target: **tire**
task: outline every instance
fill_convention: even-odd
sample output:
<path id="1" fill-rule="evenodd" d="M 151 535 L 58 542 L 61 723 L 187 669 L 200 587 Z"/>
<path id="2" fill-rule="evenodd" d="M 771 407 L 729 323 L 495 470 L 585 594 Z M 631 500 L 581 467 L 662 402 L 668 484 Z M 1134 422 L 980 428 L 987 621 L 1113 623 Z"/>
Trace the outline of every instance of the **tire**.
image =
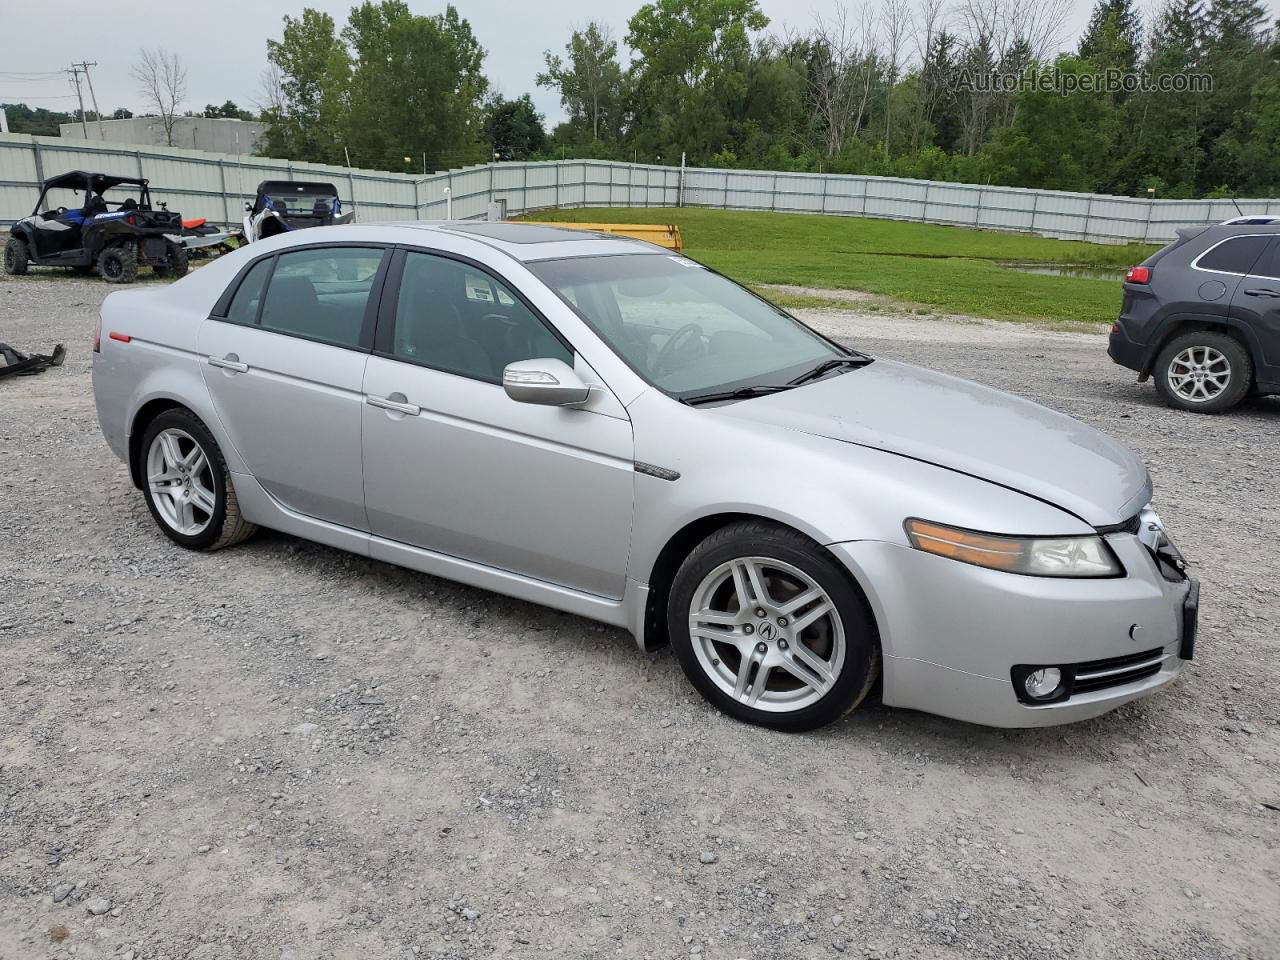
<path id="1" fill-rule="evenodd" d="M 225 462 L 216 442 L 200 419 L 186 409 L 171 409 L 160 414 L 145 429 L 139 451 L 139 474 L 142 478 L 144 496 L 152 516 L 158 526 L 174 542 L 189 549 L 211 551 L 241 542 L 256 532 L 257 526 L 242 517 Z M 186 460 L 186 470 L 174 469 L 181 458 Z M 175 491 L 171 494 L 162 492 L 162 488 Z"/>
<path id="2" fill-rule="evenodd" d="M 1223 413 L 1235 407 L 1248 395 L 1253 383 L 1253 364 L 1246 348 L 1230 335 L 1210 331 L 1195 331 L 1174 338 L 1165 345 L 1158 355 L 1154 370 L 1156 387 L 1164 402 L 1174 408 L 1205 414 Z"/>
<path id="3" fill-rule="evenodd" d="M 818 544 L 795 531 L 762 521 L 743 521 L 716 531 L 691 552 L 676 574 L 669 597 L 667 619 L 672 644 L 688 679 L 709 702 L 736 719 L 785 731 L 804 731 L 826 725 L 849 713 L 863 701 L 879 674 L 880 654 L 876 628 L 865 599 L 842 568 Z M 690 623 L 695 611 L 703 611 L 702 626 L 695 636 Z M 787 607 L 808 593 L 813 599 L 792 610 Z M 740 601 L 744 588 L 752 603 Z M 769 668 L 761 685 L 761 667 Z"/>
<path id="4" fill-rule="evenodd" d="M 29 256 L 25 242 L 20 237 L 10 236 L 7 240 L 4 251 L 4 272 L 9 275 L 25 275 L 28 271 Z"/>
<path id="5" fill-rule="evenodd" d="M 168 260 L 167 264 L 153 268 L 158 276 L 179 279 L 187 274 L 189 267 L 189 252 L 186 247 L 171 241 L 166 241 L 167 256 Z"/>
<path id="6" fill-rule="evenodd" d="M 132 283 L 136 281 L 138 272 L 137 251 L 135 244 L 127 243 L 107 247 L 100 254 L 97 261 L 97 271 L 100 277 L 109 283 L 120 284 Z"/>

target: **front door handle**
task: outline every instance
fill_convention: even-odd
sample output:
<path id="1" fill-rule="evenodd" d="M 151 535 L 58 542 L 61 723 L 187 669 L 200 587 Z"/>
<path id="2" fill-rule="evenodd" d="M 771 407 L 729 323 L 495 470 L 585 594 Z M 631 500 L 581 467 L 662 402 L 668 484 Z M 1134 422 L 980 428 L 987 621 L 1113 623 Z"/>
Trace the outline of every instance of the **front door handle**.
<path id="1" fill-rule="evenodd" d="M 207 357 L 207 362 L 213 366 L 241 373 L 248 372 L 249 368 L 248 364 L 239 361 L 238 357 L 235 353 L 231 353 L 222 358 L 211 356 Z"/>
<path id="2" fill-rule="evenodd" d="M 407 402 L 404 394 L 396 392 L 385 398 L 366 394 L 366 403 L 372 406 L 412 416 L 418 416 L 421 412 L 421 407 Z"/>
<path id="3" fill-rule="evenodd" d="M 1268 288 L 1253 288 L 1245 291 L 1246 295 L 1259 297 L 1280 298 L 1280 291 L 1275 290 Z"/>

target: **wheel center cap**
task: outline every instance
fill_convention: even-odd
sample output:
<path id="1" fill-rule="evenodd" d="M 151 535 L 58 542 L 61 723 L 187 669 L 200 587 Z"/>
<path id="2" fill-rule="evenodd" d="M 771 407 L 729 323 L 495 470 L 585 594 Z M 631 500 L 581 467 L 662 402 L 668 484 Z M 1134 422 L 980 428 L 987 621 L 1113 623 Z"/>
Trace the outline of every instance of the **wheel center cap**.
<path id="1" fill-rule="evenodd" d="M 771 642 L 777 638 L 779 631 L 772 623 L 764 622 L 759 625 L 757 629 L 757 634 L 762 641 Z"/>

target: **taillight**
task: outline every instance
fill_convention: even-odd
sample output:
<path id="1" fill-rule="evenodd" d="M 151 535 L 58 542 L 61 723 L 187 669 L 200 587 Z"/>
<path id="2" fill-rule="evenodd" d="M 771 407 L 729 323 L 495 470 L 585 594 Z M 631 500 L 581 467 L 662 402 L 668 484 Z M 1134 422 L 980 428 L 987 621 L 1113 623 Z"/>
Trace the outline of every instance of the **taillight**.
<path id="1" fill-rule="evenodd" d="M 129 214 L 126 218 L 127 224 L 132 225 L 137 225 L 137 219 L 134 214 Z"/>
<path id="2" fill-rule="evenodd" d="M 1125 282 L 1139 284 L 1147 284 L 1150 282 L 1151 270 L 1148 266 L 1136 266 L 1129 269 L 1125 278 Z"/>
<path id="3" fill-rule="evenodd" d="M 96 354 L 101 352 L 101 334 L 102 318 L 99 312 L 97 321 L 95 325 L 93 344 L 93 350 Z"/>

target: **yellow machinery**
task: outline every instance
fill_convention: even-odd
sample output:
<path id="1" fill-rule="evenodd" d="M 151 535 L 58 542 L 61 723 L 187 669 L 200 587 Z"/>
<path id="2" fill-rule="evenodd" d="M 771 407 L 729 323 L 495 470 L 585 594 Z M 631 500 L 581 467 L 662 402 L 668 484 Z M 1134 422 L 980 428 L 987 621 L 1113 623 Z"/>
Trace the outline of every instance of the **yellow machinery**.
<path id="1" fill-rule="evenodd" d="M 547 222 L 547 225 L 625 236 L 646 241 L 678 252 L 682 252 L 682 242 L 679 226 L 674 224 L 620 224 L 564 222 Z"/>

